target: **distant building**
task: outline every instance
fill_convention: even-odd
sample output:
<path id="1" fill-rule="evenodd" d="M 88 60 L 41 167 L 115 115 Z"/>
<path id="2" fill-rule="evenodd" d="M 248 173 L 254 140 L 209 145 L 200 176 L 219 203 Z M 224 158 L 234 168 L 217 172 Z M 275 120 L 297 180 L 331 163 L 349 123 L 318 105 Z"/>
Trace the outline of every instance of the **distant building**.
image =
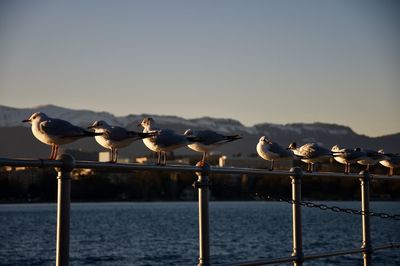
<path id="1" fill-rule="evenodd" d="M 99 156 L 98 158 L 99 162 L 109 162 L 111 159 L 110 153 L 108 152 L 99 152 Z"/>
<path id="2" fill-rule="evenodd" d="M 99 152 L 98 157 L 99 162 L 110 162 L 111 160 L 111 156 L 110 152 Z M 117 162 L 122 163 L 127 163 L 132 162 L 132 160 L 128 158 L 124 158 L 119 156 L 117 159 Z"/>

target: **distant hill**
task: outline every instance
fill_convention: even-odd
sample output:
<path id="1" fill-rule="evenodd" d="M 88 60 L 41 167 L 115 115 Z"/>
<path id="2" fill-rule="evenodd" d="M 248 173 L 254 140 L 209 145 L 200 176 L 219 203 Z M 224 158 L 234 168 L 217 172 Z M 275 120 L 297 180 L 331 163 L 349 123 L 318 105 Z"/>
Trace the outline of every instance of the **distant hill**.
<path id="1" fill-rule="evenodd" d="M 113 125 L 123 126 L 136 131 L 142 130 L 136 126 L 145 116 L 152 116 L 161 127 L 167 127 L 183 133 L 187 129 L 211 129 L 222 133 L 235 134 L 241 134 L 243 139 L 221 147 L 220 152 L 228 155 L 239 154 L 246 156 L 256 154 L 255 147 L 261 135 L 265 135 L 269 138 L 285 146 L 294 141 L 300 144 L 308 142 L 317 142 L 329 148 L 336 144 L 345 147 L 362 147 L 374 149 L 384 149 L 388 152 L 400 152 L 400 133 L 378 137 L 371 137 L 356 134 L 350 127 L 335 124 L 317 123 L 299 123 L 282 125 L 278 124 L 264 123 L 248 127 L 233 119 L 220 119 L 208 117 L 193 119 L 186 119 L 175 116 L 164 116 L 144 114 L 118 117 L 106 112 L 96 112 L 88 110 L 73 110 L 52 105 L 46 105 L 33 108 L 16 108 L 0 106 L 0 157 L 20 157 L 46 158 L 50 152 L 50 147 L 41 143 L 33 137 L 29 127 L 21 122 L 35 112 L 41 111 L 52 117 L 64 119 L 81 126 L 86 127 L 96 120 L 104 120 Z M 97 144 L 94 139 L 83 139 L 65 146 L 65 148 L 93 152 L 106 151 Z M 141 142 L 137 142 L 119 152 L 124 155 L 133 157 L 147 155 L 151 152 Z M 187 148 L 181 148 L 175 153 L 180 154 L 196 154 Z"/>

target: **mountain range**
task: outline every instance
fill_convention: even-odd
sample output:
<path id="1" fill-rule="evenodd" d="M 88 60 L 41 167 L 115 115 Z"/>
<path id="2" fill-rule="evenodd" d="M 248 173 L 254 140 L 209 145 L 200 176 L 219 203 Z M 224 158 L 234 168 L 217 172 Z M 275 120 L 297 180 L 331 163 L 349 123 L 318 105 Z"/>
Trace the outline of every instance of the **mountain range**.
<path id="1" fill-rule="evenodd" d="M 355 133 L 350 127 L 336 124 L 318 123 L 303 123 L 281 124 L 263 123 L 248 127 L 233 119 L 223 119 L 207 117 L 188 119 L 176 116 L 165 116 L 144 114 L 123 116 L 119 117 L 107 112 L 96 112 L 88 110 L 76 110 L 50 105 L 45 105 L 32 108 L 15 108 L 0 105 L 0 157 L 22 158 L 46 158 L 50 153 L 50 146 L 44 145 L 34 138 L 28 125 L 21 122 L 35 112 L 41 111 L 51 117 L 64 119 L 85 128 L 97 120 L 104 120 L 113 125 L 122 126 L 135 131 L 141 131 L 137 126 L 144 117 L 152 117 L 161 128 L 170 128 L 182 133 L 187 129 L 211 129 L 224 134 L 241 134 L 243 139 L 228 144 L 220 148 L 219 152 L 230 155 L 256 156 L 256 146 L 260 137 L 264 135 L 286 147 L 291 142 L 302 144 L 309 142 L 317 142 L 329 148 L 336 144 L 342 147 L 359 147 L 373 149 L 383 149 L 387 152 L 400 152 L 400 133 L 376 137 L 370 137 Z M 93 138 L 79 140 L 65 146 L 65 148 L 87 152 L 94 152 L 105 151 L 105 149 L 98 145 Z M 120 154 L 132 157 L 147 155 L 151 152 L 139 141 L 120 151 Z M 186 148 L 177 149 L 176 154 L 195 154 L 194 152 Z"/>

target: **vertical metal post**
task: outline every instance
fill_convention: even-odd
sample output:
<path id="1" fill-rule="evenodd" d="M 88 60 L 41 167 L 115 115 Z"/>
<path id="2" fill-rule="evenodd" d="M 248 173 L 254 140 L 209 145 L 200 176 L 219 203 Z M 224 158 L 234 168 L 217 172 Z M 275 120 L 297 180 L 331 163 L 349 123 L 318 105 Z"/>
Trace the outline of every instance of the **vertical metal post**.
<path id="1" fill-rule="evenodd" d="M 57 208 L 57 221 L 56 244 L 56 266 L 69 266 L 69 256 L 70 222 L 70 201 L 71 171 L 73 170 L 75 163 L 74 158 L 71 156 L 66 154 L 62 154 L 58 159 L 63 162 L 63 166 L 57 169 L 58 173 L 57 180 L 58 178 L 58 185 Z"/>
<path id="2" fill-rule="evenodd" d="M 202 166 L 202 172 L 196 172 L 198 179 L 196 183 L 195 183 L 198 190 L 198 199 L 199 221 L 199 259 L 198 266 L 210 266 L 210 256 L 209 233 L 209 182 L 208 175 L 209 177 L 210 168 L 208 164 L 199 162 L 195 166 Z"/>
<path id="3" fill-rule="evenodd" d="M 293 251 L 292 256 L 295 257 L 293 261 L 293 266 L 302 266 L 304 257 L 302 245 L 302 228 L 301 205 L 300 206 L 301 199 L 301 184 L 302 170 L 298 167 L 290 168 L 290 172 L 292 173 L 291 177 L 290 175 L 292 187 L 292 205 L 293 239 Z"/>
<path id="4" fill-rule="evenodd" d="M 364 250 L 363 255 L 364 266 L 371 266 L 371 247 L 370 224 L 370 218 L 369 214 L 370 210 L 369 206 L 370 198 L 370 190 L 369 192 L 370 184 L 370 175 L 368 171 L 360 172 L 361 177 L 359 178 L 361 185 L 361 193 L 362 215 L 362 244 L 361 248 L 365 249 Z"/>

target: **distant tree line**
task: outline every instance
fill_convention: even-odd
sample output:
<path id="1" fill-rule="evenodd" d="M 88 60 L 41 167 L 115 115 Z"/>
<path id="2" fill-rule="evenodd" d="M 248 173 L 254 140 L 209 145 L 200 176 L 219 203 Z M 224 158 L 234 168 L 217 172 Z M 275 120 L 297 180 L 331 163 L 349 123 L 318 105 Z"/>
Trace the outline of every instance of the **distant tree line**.
<path id="1" fill-rule="evenodd" d="M 165 173 L 147 171 L 124 173 L 113 173 L 105 171 L 92 171 L 74 170 L 71 185 L 71 195 L 72 201 L 83 201 L 87 202 L 98 201 L 170 201 L 197 200 L 197 191 L 192 185 L 197 178 L 193 173 Z M 0 172 L 0 202 L 56 202 L 57 188 L 56 170 L 31 168 L 17 171 L 3 168 Z M 291 182 L 289 178 L 276 176 L 270 177 L 247 175 L 221 175 L 213 174 L 210 178 L 211 200 L 254 200 L 257 194 L 289 198 L 291 194 Z M 360 200 L 360 184 L 358 180 L 347 178 L 322 178 L 312 177 L 302 179 L 302 195 L 305 200 Z M 373 181 L 371 183 L 371 198 L 377 200 L 400 200 L 400 181 Z"/>

